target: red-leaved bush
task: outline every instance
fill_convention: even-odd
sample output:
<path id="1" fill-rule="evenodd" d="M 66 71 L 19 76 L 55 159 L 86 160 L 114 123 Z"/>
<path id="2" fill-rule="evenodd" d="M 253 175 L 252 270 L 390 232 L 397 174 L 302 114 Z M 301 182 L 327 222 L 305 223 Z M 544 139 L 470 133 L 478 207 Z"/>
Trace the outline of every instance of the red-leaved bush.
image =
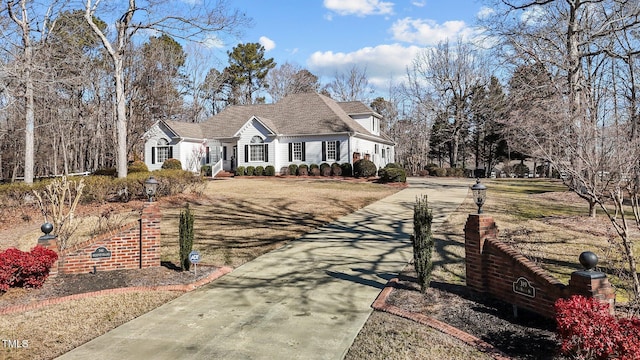
<path id="1" fill-rule="evenodd" d="M 582 359 L 618 359 L 625 360 L 640 359 L 640 319 L 636 318 L 629 319 L 625 318 L 619 319 L 609 314 L 608 304 L 603 304 L 592 298 L 587 298 L 580 296 L 573 296 L 568 299 L 560 299 L 555 303 L 558 338 L 562 341 L 562 353 Z"/>
<path id="2" fill-rule="evenodd" d="M 35 246 L 30 252 L 26 252 L 13 248 L 8 249 L 0 253 L 0 291 L 5 292 L 11 287 L 41 287 L 48 276 L 50 268 L 59 257 L 54 251 L 40 246 Z"/>

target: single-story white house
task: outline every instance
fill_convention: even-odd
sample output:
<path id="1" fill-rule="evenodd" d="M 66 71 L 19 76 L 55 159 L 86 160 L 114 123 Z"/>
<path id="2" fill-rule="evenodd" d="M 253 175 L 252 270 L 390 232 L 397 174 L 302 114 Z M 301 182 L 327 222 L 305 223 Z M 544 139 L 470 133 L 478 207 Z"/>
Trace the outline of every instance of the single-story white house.
<path id="1" fill-rule="evenodd" d="M 290 164 L 353 163 L 360 159 L 370 159 L 379 168 L 394 161 L 394 142 L 379 132 L 382 116 L 361 102 L 337 102 L 330 98 L 317 93 L 290 94 L 276 104 L 266 104 L 231 106 L 201 123 L 190 123 L 171 121 L 157 121 L 145 134 L 145 162 L 150 171 L 160 169 L 164 161 L 171 158 L 180 160 L 184 170 L 199 172 L 202 165 L 211 165 L 213 177 L 221 170 L 234 171 L 237 166 L 274 166 L 277 172 Z"/>

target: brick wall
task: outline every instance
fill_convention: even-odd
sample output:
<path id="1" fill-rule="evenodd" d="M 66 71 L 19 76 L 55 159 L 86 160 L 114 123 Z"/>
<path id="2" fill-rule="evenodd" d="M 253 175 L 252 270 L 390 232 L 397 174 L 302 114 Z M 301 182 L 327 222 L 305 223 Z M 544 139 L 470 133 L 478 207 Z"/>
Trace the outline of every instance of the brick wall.
<path id="1" fill-rule="evenodd" d="M 134 269 L 160 266 L 160 225 L 161 215 L 157 203 L 144 203 L 140 220 L 130 223 L 119 228 L 59 252 L 59 258 L 56 272 L 68 274 L 87 273 L 95 271 L 105 271 L 125 269 Z M 47 247 L 56 251 L 55 241 Z"/>
<path id="2" fill-rule="evenodd" d="M 523 308 L 551 318 L 555 317 L 554 302 L 561 297 L 568 297 L 575 294 L 596 298 L 607 303 L 612 311 L 615 297 L 614 291 L 603 273 L 592 271 L 578 271 L 573 273 L 569 285 L 565 285 L 550 275 L 544 270 L 507 245 L 497 239 L 497 227 L 492 217 L 481 214 L 470 214 L 465 227 L 466 278 L 467 286 L 476 291 L 487 294 Z"/>

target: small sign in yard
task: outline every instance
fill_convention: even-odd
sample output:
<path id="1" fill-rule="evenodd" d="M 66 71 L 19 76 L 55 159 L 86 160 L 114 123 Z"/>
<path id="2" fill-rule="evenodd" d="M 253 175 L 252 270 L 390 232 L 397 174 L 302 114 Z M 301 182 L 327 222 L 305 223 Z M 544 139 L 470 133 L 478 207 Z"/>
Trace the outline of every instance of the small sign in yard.
<path id="1" fill-rule="evenodd" d="M 200 253 L 194 250 L 189 253 L 189 260 L 194 266 L 194 276 L 197 276 L 197 265 L 200 261 Z"/>
<path id="2" fill-rule="evenodd" d="M 523 277 L 519 277 L 514 283 L 513 281 L 513 291 L 518 294 L 533 298 L 535 298 L 535 289 L 527 279 Z"/>
<path id="3" fill-rule="evenodd" d="M 92 259 L 109 258 L 111 257 L 111 252 L 105 247 L 98 247 L 95 251 L 91 253 L 91 257 Z"/>

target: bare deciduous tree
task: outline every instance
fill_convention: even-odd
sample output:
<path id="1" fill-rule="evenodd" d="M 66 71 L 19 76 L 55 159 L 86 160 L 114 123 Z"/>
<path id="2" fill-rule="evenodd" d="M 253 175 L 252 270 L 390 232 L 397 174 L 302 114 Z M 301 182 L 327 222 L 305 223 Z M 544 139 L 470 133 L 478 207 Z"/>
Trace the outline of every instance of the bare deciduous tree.
<path id="1" fill-rule="evenodd" d="M 352 101 L 362 101 L 367 103 L 372 90 L 369 84 L 366 67 L 362 68 L 354 64 L 346 73 L 336 73 L 333 81 L 332 81 L 324 88 L 331 96 L 334 100 L 343 102 Z"/>

